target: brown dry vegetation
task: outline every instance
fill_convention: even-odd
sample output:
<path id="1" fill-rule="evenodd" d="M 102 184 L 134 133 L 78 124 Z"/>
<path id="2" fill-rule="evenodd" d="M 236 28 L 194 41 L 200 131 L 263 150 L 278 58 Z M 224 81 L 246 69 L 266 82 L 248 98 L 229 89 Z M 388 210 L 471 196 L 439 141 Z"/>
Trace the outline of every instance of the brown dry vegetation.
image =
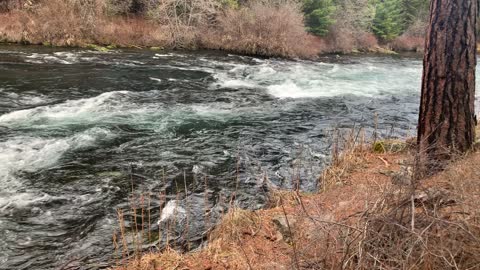
<path id="1" fill-rule="evenodd" d="M 368 0 L 345 0 L 335 14 L 335 23 L 329 27 L 329 34 L 324 37 L 314 36 L 306 32 L 303 12 L 299 0 L 286 0 L 240 1 L 240 6 L 222 4 L 230 1 L 210 0 L 164 0 L 160 1 L 140 0 L 0 0 L 0 42 L 31 44 L 40 44 L 54 46 L 75 46 L 82 47 L 91 44 L 122 47 L 154 47 L 168 49 L 216 49 L 251 55 L 278 56 L 292 58 L 312 58 L 320 53 L 381 52 L 390 52 L 379 46 L 377 39 L 371 32 L 371 25 L 367 23 L 358 23 L 371 21 L 371 14 L 368 10 Z M 383 45 L 394 50 L 419 51 L 423 49 L 424 23 L 420 21 L 413 24 L 408 31 L 389 44 Z"/>
<path id="2" fill-rule="evenodd" d="M 321 41 L 305 32 L 305 28 L 303 22 L 303 16 L 299 11 L 299 5 L 292 3 L 288 3 L 278 7 L 278 6 L 272 3 L 266 3 L 254 2 L 240 9 L 230 9 L 223 13 L 217 18 L 218 22 L 214 29 L 204 31 L 201 41 L 202 45 L 207 48 L 219 49 L 249 54 L 273 56 L 278 55 L 290 57 L 304 56 L 310 58 L 320 53 L 321 45 Z"/>
<path id="3" fill-rule="evenodd" d="M 183 255 L 169 249 L 162 253 L 153 253 L 136 260 L 125 263 L 117 269 L 276 269 L 480 269 L 480 179 L 480 170 L 477 165 L 480 161 L 480 152 L 473 152 L 451 163 L 442 173 L 415 183 L 405 176 L 412 174 L 409 164 L 413 164 L 412 145 L 396 141 L 375 143 L 373 148 L 360 146 L 354 140 L 348 139 L 352 150 L 334 153 L 335 161 L 322 177 L 327 184 L 322 192 L 317 194 L 305 194 L 293 191 L 272 192 L 270 209 L 255 211 L 232 209 L 210 235 L 208 246 L 200 251 Z M 349 138 L 358 138 L 363 135 L 351 132 Z"/>
<path id="4" fill-rule="evenodd" d="M 179 5 L 178 0 L 169 0 L 149 11 L 147 17 L 131 16 L 122 16 L 120 11 L 109 10 L 106 0 L 95 0 L 87 1 L 50 0 L 46 1 L 28 1 L 29 5 L 12 5 L 0 12 L 0 41 L 27 44 L 46 44 L 56 46 L 85 46 L 89 44 L 112 45 L 124 47 L 155 47 L 175 49 L 192 49 L 196 48 L 217 49 L 247 54 L 271 56 L 310 58 L 315 56 L 320 52 L 321 42 L 307 33 L 303 23 L 303 16 L 298 5 L 290 1 L 280 6 L 272 4 L 276 1 L 253 2 L 240 8 L 219 8 L 216 1 L 207 0 L 189 1 L 188 12 L 178 13 Z"/>
<path id="5" fill-rule="evenodd" d="M 401 51 L 408 51 L 423 52 L 425 44 L 425 34 L 427 26 L 426 22 L 418 20 L 409 27 L 405 33 L 398 37 L 392 42 L 391 46 L 394 50 Z"/>

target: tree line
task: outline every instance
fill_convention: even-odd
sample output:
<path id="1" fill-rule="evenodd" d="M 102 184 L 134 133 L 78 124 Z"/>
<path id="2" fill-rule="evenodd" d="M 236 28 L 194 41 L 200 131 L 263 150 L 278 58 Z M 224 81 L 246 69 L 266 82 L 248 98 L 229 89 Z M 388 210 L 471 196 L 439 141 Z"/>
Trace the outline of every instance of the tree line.
<path id="1" fill-rule="evenodd" d="M 340 17 L 345 10 L 355 10 L 357 14 L 355 19 L 352 23 L 364 28 L 364 30 L 373 32 L 377 37 L 383 41 L 390 41 L 404 33 L 411 27 L 417 24 L 426 25 L 426 20 L 428 16 L 428 12 L 429 0 L 373 0 L 369 1 L 347 0 L 303 0 L 303 11 L 305 14 L 307 26 L 310 32 L 320 36 L 327 35 L 330 27 L 335 24 L 337 17 Z"/>

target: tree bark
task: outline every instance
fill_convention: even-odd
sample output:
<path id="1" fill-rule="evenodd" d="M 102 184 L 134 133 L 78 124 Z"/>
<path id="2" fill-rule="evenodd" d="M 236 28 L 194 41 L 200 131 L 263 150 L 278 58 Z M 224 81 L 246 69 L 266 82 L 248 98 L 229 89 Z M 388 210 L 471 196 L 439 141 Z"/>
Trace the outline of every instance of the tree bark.
<path id="1" fill-rule="evenodd" d="M 472 148 L 474 142 L 476 121 L 474 108 L 475 92 L 476 42 L 476 30 L 477 0 L 432 0 L 430 6 L 430 21 L 427 33 L 423 65 L 422 88 L 417 140 L 418 146 L 418 160 L 420 167 L 426 169 L 431 172 L 443 168 L 445 162 L 457 154 L 465 152 Z"/>

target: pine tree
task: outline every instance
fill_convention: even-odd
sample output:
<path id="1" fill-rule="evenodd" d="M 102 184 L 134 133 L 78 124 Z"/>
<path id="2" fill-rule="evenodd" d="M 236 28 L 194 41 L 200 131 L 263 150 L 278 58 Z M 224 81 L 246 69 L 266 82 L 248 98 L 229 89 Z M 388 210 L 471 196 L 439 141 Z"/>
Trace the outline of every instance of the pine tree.
<path id="1" fill-rule="evenodd" d="M 373 30 L 376 35 L 384 41 L 388 41 L 392 40 L 398 36 L 403 32 L 404 28 L 404 23 L 402 19 L 402 9 L 399 0 L 384 0 L 382 1 L 378 1 L 376 5 L 376 12 L 373 24 Z"/>
<path id="2" fill-rule="evenodd" d="M 334 23 L 333 14 L 335 12 L 336 8 L 332 0 L 305 0 L 303 10 L 305 14 L 306 19 L 306 23 L 308 31 L 316 35 L 325 36 L 328 32 L 328 28 Z"/>
<path id="3" fill-rule="evenodd" d="M 417 164 L 421 174 L 435 172 L 445 166 L 447 160 L 472 149 L 475 138 L 475 125 L 476 121 L 474 105 L 475 101 L 476 38 L 475 28 L 477 19 L 477 0 L 439 0 L 432 2 L 429 29 L 427 35 L 423 66 L 422 90 L 417 138 L 419 158 Z"/>
<path id="4" fill-rule="evenodd" d="M 408 28 L 414 21 L 418 19 L 425 20 L 428 15 L 429 4 L 430 0 L 401 0 L 401 5 L 403 21 L 405 28 Z"/>

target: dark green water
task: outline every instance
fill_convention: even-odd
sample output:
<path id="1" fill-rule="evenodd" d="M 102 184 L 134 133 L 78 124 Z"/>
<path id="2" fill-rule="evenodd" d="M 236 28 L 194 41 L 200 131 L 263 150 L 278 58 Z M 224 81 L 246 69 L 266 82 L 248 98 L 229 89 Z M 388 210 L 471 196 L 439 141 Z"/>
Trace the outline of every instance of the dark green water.
<path id="1" fill-rule="evenodd" d="M 184 53 L 158 53 L 151 51 L 116 51 L 105 53 L 80 50 L 0 46 L 0 243 L 0 269 L 57 269 L 63 266 L 69 269 L 93 269 L 105 267 L 113 257 L 112 233 L 117 226 L 116 208 L 127 210 L 132 177 L 136 194 L 165 192 L 172 194 L 187 181 L 188 197 L 193 205 L 191 237 L 199 239 L 206 227 L 200 223 L 204 207 L 216 213 L 225 210 L 226 204 L 221 202 L 237 191 L 234 203 L 246 208 L 259 209 L 265 201 L 265 192 L 272 186 L 292 188 L 292 179 L 299 179 L 303 190 L 316 190 L 317 179 L 328 160 L 332 127 L 351 128 L 354 124 L 371 131 L 375 112 L 379 114 L 379 125 L 384 136 L 392 131 L 395 136 L 405 136 L 414 134 L 419 95 L 421 60 L 414 58 L 390 57 L 327 57 L 317 61 L 291 61 L 245 57 L 210 52 Z M 162 205 L 155 194 L 151 201 L 152 224 L 158 221 Z M 207 205 L 205 205 L 204 177 L 208 177 Z"/>

